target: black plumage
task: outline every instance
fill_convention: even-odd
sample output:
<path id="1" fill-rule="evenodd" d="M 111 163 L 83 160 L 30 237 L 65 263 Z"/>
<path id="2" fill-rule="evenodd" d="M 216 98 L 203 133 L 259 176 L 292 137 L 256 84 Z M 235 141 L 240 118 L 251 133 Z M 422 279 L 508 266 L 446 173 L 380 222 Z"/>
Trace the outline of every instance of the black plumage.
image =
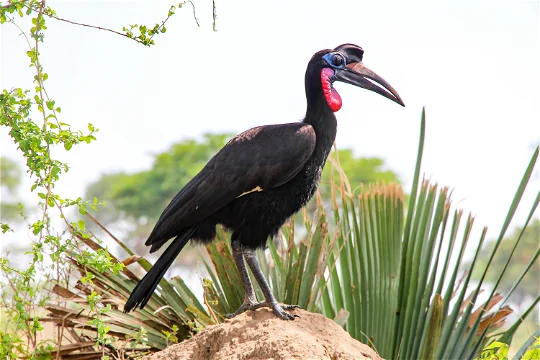
<path id="1" fill-rule="evenodd" d="M 271 292 L 257 262 L 254 251 L 265 246 L 269 238 L 275 236 L 286 220 L 301 209 L 314 195 L 326 160 L 336 136 L 337 124 L 334 112 L 341 108 L 341 99 L 333 87 L 334 81 L 342 81 L 372 90 L 402 105 L 402 101 L 389 84 L 362 64 L 363 49 L 355 45 L 345 44 L 333 50 L 323 50 L 316 53 L 309 62 L 305 77 L 307 109 L 303 122 L 254 127 L 236 136 L 225 145 L 192 180 L 181 189 L 163 212 L 145 244 L 151 247 L 151 252 L 156 251 L 170 239 L 175 239 L 133 291 L 125 306 L 124 311 L 129 311 L 137 307 L 144 307 L 166 271 L 189 240 L 204 244 L 212 241 L 216 234 L 216 227 L 219 223 L 232 232 L 231 241 L 234 259 L 243 279 L 246 294 L 244 303 L 233 316 L 247 309 L 254 309 L 264 306 L 271 307 L 276 315 L 284 319 L 295 319 L 288 311 L 296 306 L 278 304 Z M 246 261 L 265 295 L 266 301 L 258 304 L 247 272 Z"/>

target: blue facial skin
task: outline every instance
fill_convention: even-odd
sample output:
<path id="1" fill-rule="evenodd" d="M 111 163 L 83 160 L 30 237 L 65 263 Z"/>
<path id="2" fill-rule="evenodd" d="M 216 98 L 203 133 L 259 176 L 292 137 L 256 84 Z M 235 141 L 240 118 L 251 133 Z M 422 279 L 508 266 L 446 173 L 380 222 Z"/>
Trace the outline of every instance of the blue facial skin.
<path id="1" fill-rule="evenodd" d="M 344 68 L 346 63 L 346 59 L 344 55 L 338 52 L 333 52 L 327 54 L 322 57 L 326 62 L 329 66 L 335 69 L 340 69 Z M 341 62 L 339 62 L 339 57 L 341 58 Z"/>

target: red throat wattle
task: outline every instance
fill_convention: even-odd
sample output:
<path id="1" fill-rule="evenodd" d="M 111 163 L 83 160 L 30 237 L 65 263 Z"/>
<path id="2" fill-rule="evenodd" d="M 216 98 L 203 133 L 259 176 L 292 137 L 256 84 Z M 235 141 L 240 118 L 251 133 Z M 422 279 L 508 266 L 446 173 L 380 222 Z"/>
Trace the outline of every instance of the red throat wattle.
<path id="1" fill-rule="evenodd" d="M 326 100 L 328 105 L 333 112 L 337 112 L 342 106 L 342 100 L 339 94 L 336 90 L 332 85 L 331 79 L 334 75 L 334 71 L 329 68 L 323 68 L 321 72 L 321 79 L 322 89 Z"/>

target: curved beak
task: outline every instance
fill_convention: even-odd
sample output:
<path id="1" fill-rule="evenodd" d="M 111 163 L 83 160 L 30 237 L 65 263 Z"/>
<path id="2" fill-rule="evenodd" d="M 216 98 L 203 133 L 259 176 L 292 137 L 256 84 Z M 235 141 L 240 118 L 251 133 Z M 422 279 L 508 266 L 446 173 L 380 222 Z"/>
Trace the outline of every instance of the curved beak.
<path id="1" fill-rule="evenodd" d="M 336 71 L 335 76 L 337 80 L 373 91 L 405 107 L 404 103 L 398 94 L 388 82 L 371 70 L 366 67 L 360 62 L 348 63 L 343 69 Z"/>

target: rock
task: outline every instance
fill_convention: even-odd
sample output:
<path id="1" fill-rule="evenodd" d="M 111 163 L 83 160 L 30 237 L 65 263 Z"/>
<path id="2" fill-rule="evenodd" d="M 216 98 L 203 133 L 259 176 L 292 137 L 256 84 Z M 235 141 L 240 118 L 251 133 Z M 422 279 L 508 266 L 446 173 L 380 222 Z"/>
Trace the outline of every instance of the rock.
<path id="1" fill-rule="evenodd" d="M 341 360 L 382 359 L 374 350 L 354 339 L 336 323 L 322 315 L 308 312 L 303 310 L 294 310 L 292 312 L 301 316 L 293 321 L 286 321 L 276 318 L 269 309 L 260 309 L 256 311 L 249 311 L 221 324 L 205 328 L 192 338 L 181 343 L 173 345 L 162 351 L 146 356 L 144 360 L 274 360 L 297 359 L 301 360 L 314 359 Z"/>

